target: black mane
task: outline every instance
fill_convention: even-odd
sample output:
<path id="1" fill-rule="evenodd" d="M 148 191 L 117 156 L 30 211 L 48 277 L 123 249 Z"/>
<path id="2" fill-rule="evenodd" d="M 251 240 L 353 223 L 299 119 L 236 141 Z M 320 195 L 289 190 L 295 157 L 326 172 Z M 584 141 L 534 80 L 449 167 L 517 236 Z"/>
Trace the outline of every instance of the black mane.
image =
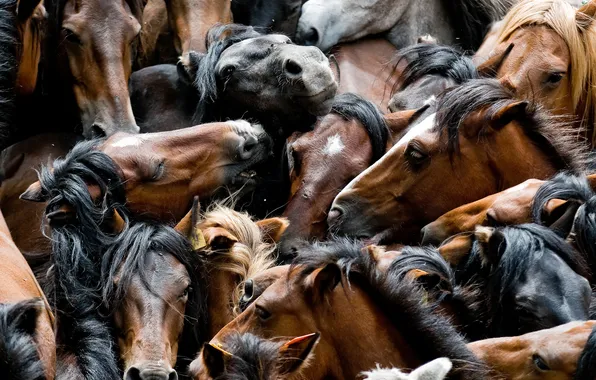
<path id="1" fill-rule="evenodd" d="M 406 60 L 407 64 L 400 77 L 397 88 L 392 92 L 400 91 L 407 87 L 422 77 L 429 75 L 439 75 L 444 77 L 450 79 L 457 84 L 461 84 L 470 79 L 477 79 L 479 76 L 476 68 L 471 59 L 455 48 L 451 47 L 425 43 L 421 43 L 401 49 L 396 55 L 399 57 L 395 67 L 399 65 L 402 60 Z"/>
<path id="2" fill-rule="evenodd" d="M 110 313 L 120 306 L 123 300 L 134 276 L 138 274 L 147 289 L 151 291 L 151 287 L 145 276 L 149 271 L 147 258 L 151 251 L 160 254 L 169 253 L 185 267 L 190 277 L 192 290 L 186 307 L 184 331 L 181 336 L 178 355 L 184 358 L 177 363 L 182 367 L 187 363 L 183 361 L 194 356 L 207 336 L 208 316 L 206 302 L 206 284 L 204 276 L 206 272 L 200 255 L 195 253 L 187 239 L 170 227 L 160 224 L 137 222 L 121 233 L 118 238 L 104 253 L 101 264 L 101 282 L 103 303 Z"/>
<path id="3" fill-rule="evenodd" d="M 570 173 L 562 172 L 556 175 L 541 186 L 534 197 L 532 204 L 532 217 L 535 223 L 543 224 L 544 215 L 543 214 L 544 208 L 549 201 L 553 199 L 569 200 L 572 199 L 584 203 L 595 195 L 585 176 L 581 175 L 577 176 Z"/>
<path id="4" fill-rule="evenodd" d="M 6 380 L 45 380 L 46 378 L 43 366 L 38 353 L 35 339 L 35 330 L 37 319 L 42 303 L 41 299 L 37 298 L 12 304 L 6 304 L 0 303 L 0 372 Z"/>
<path id="5" fill-rule="evenodd" d="M 415 284 L 410 281 L 403 281 L 394 273 L 380 274 L 376 268 L 376 262 L 369 256 L 361 252 L 362 244 L 345 239 L 339 239 L 324 243 L 316 243 L 304 249 L 291 265 L 295 268 L 300 267 L 300 275 L 304 278 L 317 269 L 333 263 L 339 267 L 347 282 L 356 283 L 362 287 L 393 325 L 398 327 L 400 332 L 421 361 L 427 362 L 440 357 L 450 357 L 454 362 L 453 379 L 481 379 L 487 370 L 467 348 L 464 340 L 447 319 L 433 312 L 433 306 L 422 303 L 423 295 Z"/>
<path id="6" fill-rule="evenodd" d="M 579 251 L 585 255 L 593 275 L 596 274 L 596 196 L 593 196 L 577 210 L 574 222 L 572 238 Z"/>
<path id="7" fill-rule="evenodd" d="M 482 43 L 488 29 L 492 23 L 501 20 L 510 8 L 514 1 L 510 0 L 462 0 L 450 1 L 448 0 L 443 2 L 451 20 L 451 25 L 455 30 L 455 34 L 459 45 L 465 50 L 476 51 Z"/>
<path id="8" fill-rule="evenodd" d="M 573 378 L 575 380 L 590 380 L 596 378 L 596 327 L 594 327 L 578 360 L 577 364 L 577 368 Z"/>
<path id="9" fill-rule="evenodd" d="M 358 95 L 351 93 L 345 93 L 335 97 L 331 112 L 339 115 L 347 120 L 352 119 L 356 119 L 362 123 L 368 134 L 371 142 L 373 154 L 371 160 L 371 164 L 375 162 L 385 154 L 387 141 L 389 137 L 389 131 L 385 121 L 379 109 L 371 102 Z"/>
<path id="10" fill-rule="evenodd" d="M 448 138 L 447 147 L 451 156 L 459 151 L 459 138 L 460 130 L 466 118 L 476 111 L 484 110 L 485 119 L 490 120 L 501 108 L 519 101 L 512 92 L 501 85 L 497 79 L 472 79 L 459 86 L 446 90 L 439 98 L 435 123 L 436 129 L 441 133 L 445 132 Z M 527 136 L 534 142 L 536 146 L 540 147 L 559 170 L 568 170 L 580 173 L 585 168 L 586 152 L 585 144 L 577 140 L 577 131 L 568 127 L 565 119 L 551 115 L 536 103 L 531 102 L 526 109 L 526 113 L 518 120 Z M 485 131 L 480 129 L 478 136 L 482 135 Z M 489 123 L 485 123 L 485 128 L 489 128 Z"/>
<path id="11" fill-rule="evenodd" d="M 4 147 L 7 139 L 13 126 L 16 110 L 16 102 L 15 90 L 18 66 L 18 35 L 16 13 L 17 0 L 0 0 L 0 60 L 2 63 L 0 66 L 0 148 Z"/>

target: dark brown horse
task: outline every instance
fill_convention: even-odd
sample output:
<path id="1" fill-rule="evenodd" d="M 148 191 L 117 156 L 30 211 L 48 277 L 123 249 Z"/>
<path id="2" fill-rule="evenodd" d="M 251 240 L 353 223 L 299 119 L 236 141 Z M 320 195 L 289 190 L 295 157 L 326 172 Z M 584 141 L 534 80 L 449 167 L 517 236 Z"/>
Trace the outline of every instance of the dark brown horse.
<path id="1" fill-rule="evenodd" d="M 518 184 L 529 178 L 547 178 L 562 169 L 579 170 L 583 167 L 583 145 L 576 140 L 573 131 L 530 103 L 515 99 L 514 94 L 502 87 L 497 81 L 485 79 L 470 81 L 445 93 L 440 99 L 435 113 L 427 117 L 409 130 L 382 158 L 355 178 L 335 199 L 328 217 L 328 223 L 334 231 L 353 236 L 393 241 L 417 241 L 421 228 L 449 210 Z"/>
<path id="2" fill-rule="evenodd" d="M 249 332 L 264 337 L 295 336 L 318 330 L 322 334 L 311 365 L 303 371 L 303 376 L 310 379 L 337 378 L 354 378 L 361 372 L 379 365 L 413 368 L 433 359 L 444 356 L 454 359 L 454 378 L 483 378 L 482 366 L 466 348 L 463 340 L 446 320 L 430 312 L 429 306 L 420 303 L 421 295 L 410 282 L 380 275 L 370 257 L 361 253 L 360 246 L 342 241 L 325 245 L 313 245 L 310 250 L 304 249 L 287 276 L 283 276 L 266 289 L 245 311 L 218 333 L 211 343 L 226 345 L 229 334 Z"/>

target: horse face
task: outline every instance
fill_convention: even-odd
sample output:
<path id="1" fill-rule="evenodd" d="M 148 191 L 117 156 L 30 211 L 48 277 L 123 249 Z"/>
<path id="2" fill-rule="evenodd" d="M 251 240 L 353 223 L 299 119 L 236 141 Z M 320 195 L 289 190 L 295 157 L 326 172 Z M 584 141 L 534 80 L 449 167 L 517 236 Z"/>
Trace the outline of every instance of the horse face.
<path id="1" fill-rule="evenodd" d="M 132 68 L 133 44 L 142 28 L 126 1 L 110 1 L 88 0 L 79 1 L 69 0 L 64 9 L 61 37 L 64 42 L 60 45 L 67 57 L 73 84 L 73 90 L 80 113 L 84 134 L 87 138 L 109 136 L 119 131 L 138 133 L 139 129 L 135 122 L 130 103 L 127 84 Z"/>
<path id="2" fill-rule="evenodd" d="M 513 33 L 509 39 L 498 46 L 495 51 L 504 52 L 511 43 L 514 47 L 504 58 L 497 71 L 496 77 L 507 87 L 513 90 L 519 98 L 532 99 L 542 104 L 553 113 L 558 115 L 575 114 L 569 70 L 571 66 L 570 52 L 564 40 L 553 30 L 546 26 L 530 26 L 521 29 Z"/>
<path id="3" fill-rule="evenodd" d="M 591 295 L 591 290 L 588 280 L 576 273 L 557 255 L 549 249 L 545 249 L 542 258 L 532 262 L 525 276 L 514 288 L 512 293 L 506 296 L 504 303 L 510 302 L 506 310 L 511 310 L 515 316 L 517 330 L 508 332 L 524 333 L 547 327 L 557 326 L 572 321 L 588 319 L 588 312 Z"/>
<path id="4" fill-rule="evenodd" d="M 399 91 L 393 95 L 388 105 L 390 112 L 397 112 L 407 110 L 417 109 L 427 104 L 433 103 L 437 96 L 447 88 L 456 84 L 454 81 L 439 75 L 427 75 L 415 81 L 408 86 Z"/>
<path id="5" fill-rule="evenodd" d="M 283 112 L 293 115 L 299 109 L 311 115 L 320 116 L 327 114 L 331 108 L 333 98 L 337 90 L 337 85 L 327 59 L 318 48 L 293 45 L 287 36 L 279 35 L 267 35 L 241 41 L 224 50 L 215 68 L 216 76 L 222 89 L 221 95 L 252 109 L 256 108 L 263 112 Z"/>
<path id="6" fill-rule="evenodd" d="M 326 218 L 329 209 L 334 198 L 341 189 L 361 172 L 368 167 L 372 156 L 372 149 L 369 136 L 362 125 L 356 120 L 345 121 L 341 116 L 334 114 L 329 114 L 316 126 L 315 130 L 302 134 L 296 133 L 288 139 L 287 150 L 291 184 L 291 195 L 284 214 L 290 221 L 290 225 L 285 233 L 285 238 L 324 238 L 327 229 Z"/>
<path id="7" fill-rule="evenodd" d="M 121 356 L 124 366 L 126 380 L 136 380 L 149 378 L 167 380 L 177 378 L 174 370 L 178 349 L 178 341 L 183 329 L 185 312 L 191 281 L 186 268 L 172 256 L 154 252 L 148 252 L 147 260 L 151 260 L 150 272 L 145 274 L 148 284 L 144 283 L 140 274 L 135 275 L 132 281 L 122 304 L 114 313 L 114 321 L 118 336 L 118 340 Z"/>

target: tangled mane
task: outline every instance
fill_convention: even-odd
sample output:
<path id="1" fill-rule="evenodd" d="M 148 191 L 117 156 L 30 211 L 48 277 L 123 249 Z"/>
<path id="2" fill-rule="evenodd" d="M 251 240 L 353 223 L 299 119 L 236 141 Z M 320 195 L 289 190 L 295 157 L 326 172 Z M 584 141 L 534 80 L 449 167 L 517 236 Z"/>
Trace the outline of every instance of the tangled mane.
<path id="1" fill-rule="evenodd" d="M 117 240 L 103 254 L 101 265 L 102 302 L 112 314 L 122 303 L 134 277 L 138 275 L 146 288 L 151 291 L 151 286 L 146 276 L 150 272 L 149 263 L 150 253 L 155 253 L 159 255 L 170 254 L 185 267 L 190 277 L 192 290 L 185 311 L 186 316 L 179 356 L 191 357 L 197 351 L 207 335 L 208 317 L 206 303 L 206 283 L 202 276 L 204 272 L 204 265 L 199 255 L 195 254 L 188 240 L 172 228 L 164 225 L 145 222 L 137 222 L 121 233 Z"/>
<path id="2" fill-rule="evenodd" d="M 275 245 L 263 241 L 263 233 L 247 213 L 240 212 L 216 203 L 206 212 L 199 227 L 217 226 L 226 230 L 238 240 L 230 249 L 225 251 L 214 249 L 208 246 L 201 254 L 205 257 L 205 263 L 215 269 L 232 273 L 238 276 L 239 280 L 232 296 L 233 311 L 236 316 L 239 312 L 239 304 L 243 294 L 244 281 L 275 265 Z"/>
<path id="3" fill-rule="evenodd" d="M 453 379 L 483 379 L 487 370 L 481 362 L 469 351 L 463 338 L 446 318 L 435 313 L 432 305 L 423 302 L 424 295 L 414 283 L 401 279 L 397 274 L 390 271 L 384 276 L 376 269 L 376 262 L 371 256 L 361 253 L 362 244 L 346 239 L 338 239 L 323 243 L 315 243 L 301 251 L 299 256 L 293 262 L 289 272 L 298 271 L 300 281 L 304 281 L 309 274 L 328 265 L 336 265 L 342 273 L 342 286 L 346 287 L 357 285 L 362 288 L 380 310 L 399 331 L 412 350 L 423 363 L 442 357 L 448 357 L 454 361 Z"/>
<path id="4" fill-rule="evenodd" d="M 0 372 L 10 380 L 45 380 L 46 378 L 43 365 L 40 359 L 35 340 L 35 329 L 39 313 L 43 303 L 38 297 L 13 304 L 8 304 L 0 303 Z"/>
<path id="5" fill-rule="evenodd" d="M 567 0 L 544 0 L 540 1 L 528 0 L 523 0 L 513 6 L 503 20 L 497 41 L 498 45 L 505 42 L 518 30 L 529 26 L 542 25 L 549 27 L 559 35 L 565 42 L 569 49 L 571 62 L 569 70 L 570 79 L 572 104 L 577 114 L 582 116 L 581 126 L 588 131 L 594 130 L 592 125 L 596 119 L 596 91 L 594 87 L 596 80 L 596 67 L 590 63 L 596 62 L 596 25 L 590 21 L 580 23 L 576 19 L 576 10 Z M 584 109 L 578 109 L 583 105 Z M 593 140 L 595 136 L 589 136 Z"/>
<path id="6" fill-rule="evenodd" d="M 595 195 L 585 176 L 580 175 L 578 176 L 566 172 L 562 172 L 557 174 L 545 183 L 540 186 L 534 197 L 532 204 L 532 217 L 534 222 L 540 224 L 544 224 L 544 209 L 548 202 L 553 199 L 570 200 L 578 201 L 583 204 Z"/>
<path id="7" fill-rule="evenodd" d="M 396 56 L 399 57 L 395 67 L 397 68 L 402 61 L 406 61 L 407 64 L 401 75 L 399 80 L 392 90 L 393 94 L 404 89 L 421 78 L 428 75 L 439 75 L 451 80 L 456 84 L 461 84 L 470 79 L 475 79 L 479 77 L 476 67 L 470 58 L 466 56 L 458 49 L 448 46 L 424 43 L 420 43 L 402 49 L 397 52 Z"/>
<path id="8" fill-rule="evenodd" d="M 16 13 L 17 0 L 0 0 L 0 59 L 2 63 L 0 66 L 0 144 L 3 148 L 9 135 L 13 125 L 16 110 L 15 97 L 18 63 L 18 35 Z"/>
<path id="9" fill-rule="evenodd" d="M 451 156 L 459 152 L 459 138 L 461 130 L 465 127 L 465 121 L 469 116 L 478 111 L 482 111 L 485 122 L 482 129 L 478 132 L 478 136 L 482 136 L 490 125 L 489 121 L 503 108 L 519 101 L 512 92 L 505 88 L 496 79 L 472 79 L 459 86 L 446 90 L 439 98 L 435 123 L 435 129 L 440 133 L 445 133 L 448 139 L 446 143 L 448 151 Z M 517 120 L 525 133 L 546 155 L 551 161 L 554 166 L 560 170 L 569 170 L 575 172 L 582 172 L 586 166 L 587 149 L 584 143 L 578 141 L 575 129 L 567 127 L 565 118 L 556 117 L 543 110 L 540 105 L 531 102 L 525 109 L 525 115 L 521 115 Z"/>
<path id="10" fill-rule="evenodd" d="M 578 360 L 577 364 L 577 368 L 573 378 L 575 380 L 585 380 L 592 379 L 596 377 L 596 327 L 594 327 Z"/>
<path id="11" fill-rule="evenodd" d="M 385 153 L 387 141 L 389 137 L 389 131 L 384 118 L 378 108 L 371 102 L 356 94 L 350 93 L 345 93 L 335 97 L 331 112 L 342 116 L 345 120 L 356 119 L 363 125 L 369 136 L 372 147 L 372 153 L 371 164 L 375 162 L 382 157 Z"/>

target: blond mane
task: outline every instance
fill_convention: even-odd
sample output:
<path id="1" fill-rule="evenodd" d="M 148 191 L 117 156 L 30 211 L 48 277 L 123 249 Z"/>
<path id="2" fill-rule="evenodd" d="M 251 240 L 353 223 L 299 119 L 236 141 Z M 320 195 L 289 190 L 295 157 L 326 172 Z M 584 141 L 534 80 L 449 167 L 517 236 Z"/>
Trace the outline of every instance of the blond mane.
<path id="1" fill-rule="evenodd" d="M 592 124 L 596 121 L 596 93 L 594 89 L 596 82 L 596 23 L 590 22 L 577 22 L 576 17 L 576 9 L 565 0 L 522 0 L 509 11 L 503 20 L 497 41 L 500 44 L 507 41 L 516 30 L 529 26 L 544 25 L 549 27 L 557 33 L 566 43 L 570 52 L 571 66 L 569 70 L 572 102 L 577 115 L 581 117 L 581 128 L 592 132 L 592 142 L 596 141 L 595 131 Z"/>
<path id="2" fill-rule="evenodd" d="M 198 228 L 220 227 L 226 230 L 238 240 L 228 252 L 212 251 L 207 246 L 206 254 L 209 258 L 209 264 L 213 269 L 237 274 L 240 280 L 234 291 L 232 298 L 234 315 L 238 314 L 238 306 L 243 290 L 243 285 L 246 280 L 275 265 L 275 244 L 265 242 L 262 232 L 257 225 L 247 213 L 241 213 L 220 204 L 214 204 L 205 214 Z"/>

